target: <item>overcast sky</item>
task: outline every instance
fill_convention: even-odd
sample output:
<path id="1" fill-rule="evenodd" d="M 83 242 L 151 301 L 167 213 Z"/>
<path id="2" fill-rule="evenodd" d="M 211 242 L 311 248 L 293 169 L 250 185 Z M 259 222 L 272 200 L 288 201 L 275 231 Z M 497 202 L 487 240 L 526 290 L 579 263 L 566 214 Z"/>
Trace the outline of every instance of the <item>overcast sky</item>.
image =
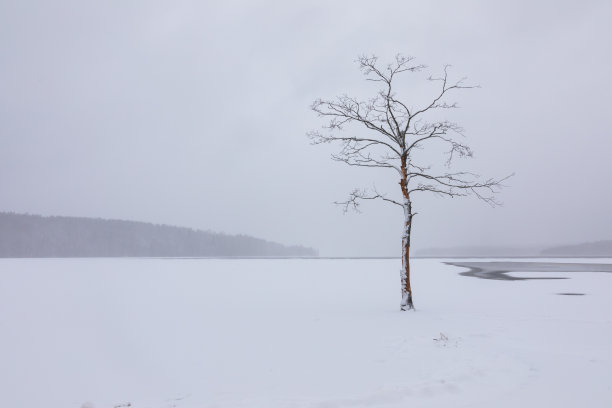
<path id="1" fill-rule="evenodd" d="M 415 57 L 435 74 L 446 62 L 453 65 L 450 75 L 465 76 L 482 87 L 455 95 L 461 107 L 453 116 L 463 126 L 476 157 L 468 165 L 489 177 L 517 173 L 499 197 L 505 206 L 493 209 L 475 199 L 415 198 L 414 248 L 472 245 L 544 245 L 612 238 L 611 79 L 612 2 L 606 1 L 305 1 L 72 1 L 0 1 L 0 211 L 126 219 L 251 235 L 288 244 L 316 246 L 323 255 L 396 255 L 400 253 L 401 210 L 378 203 L 364 205 L 362 214 L 345 214 L 332 202 L 343 199 L 353 188 L 373 186 L 399 194 L 395 174 L 346 167 L 329 159 L 334 146 L 311 146 L 304 133 L 323 124 L 308 107 L 314 99 L 347 93 L 367 97 L 377 89 L 364 80 L 353 61 L 358 55 L 375 53 L 386 61 L 398 52 Z M 413 84 L 396 91 L 408 101 L 422 96 L 425 73 L 412 76 Z"/>

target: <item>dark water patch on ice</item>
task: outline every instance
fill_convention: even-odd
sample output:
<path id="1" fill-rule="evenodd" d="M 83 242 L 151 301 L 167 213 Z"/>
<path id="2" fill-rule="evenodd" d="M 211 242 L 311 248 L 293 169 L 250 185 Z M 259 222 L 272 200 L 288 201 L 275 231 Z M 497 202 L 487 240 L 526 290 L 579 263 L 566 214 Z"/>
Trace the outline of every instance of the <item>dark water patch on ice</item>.
<path id="1" fill-rule="evenodd" d="M 557 293 L 557 295 L 574 296 L 583 296 L 586 294 L 584 293 Z"/>
<path id="2" fill-rule="evenodd" d="M 493 262 L 467 262 L 458 261 L 454 262 L 445 262 L 446 264 L 470 269 L 468 271 L 459 273 L 463 276 L 467 276 L 485 279 L 514 281 L 523 280 L 539 280 L 562 279 L 568 279 L 567 277 L 551 276 L 547 276 L 531 277 L 527 276 L 521 277 L 511 276 L 507 273 L 518 272 L 544 272 L 549 273 L 572 272 L 597 272 L 612 273 L 612 264 L 576 263 L 533 262 L 507 262 L 503 261 Z"/>

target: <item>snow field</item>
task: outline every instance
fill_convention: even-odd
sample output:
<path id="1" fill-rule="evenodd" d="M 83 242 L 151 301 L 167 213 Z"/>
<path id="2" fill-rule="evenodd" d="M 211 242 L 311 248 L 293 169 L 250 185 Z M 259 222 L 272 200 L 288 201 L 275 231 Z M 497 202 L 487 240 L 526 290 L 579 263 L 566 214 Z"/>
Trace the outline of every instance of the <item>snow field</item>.
<path id="1" fill-rule="evenodd" d="M 567 280 L 493 281 L 459 276 L 460 269 L 435 260 L 418 259 L 413 262 L 413 287 L 416 312 L 400 312 L 400 259 L 239 259 L 1 259 L 0 264 L 0 402 L 13 408 L 109 408 L 129 402 L 133 408 L 167 408 L 258 407 L 264 408 L 407 407 L 542 407 L 612 407 L 612 298 L 612 273 L 563 273 Z M 581 292 L 586 296 L 558 296 L 562 292 Z"/>

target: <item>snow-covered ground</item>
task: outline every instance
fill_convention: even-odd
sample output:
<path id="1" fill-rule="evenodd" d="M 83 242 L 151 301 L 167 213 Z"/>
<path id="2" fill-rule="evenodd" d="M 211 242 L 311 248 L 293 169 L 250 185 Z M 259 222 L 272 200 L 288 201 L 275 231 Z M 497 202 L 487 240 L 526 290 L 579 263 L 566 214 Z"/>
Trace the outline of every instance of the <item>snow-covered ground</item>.
<path id="1" fill-rule="evenodd" d="M 399 260 L 296 260 L 130 259 L 0 259 L 0 406 L 15 408 L 109 408 L 130 402 L 133 408 L 291 408 L 314 407 L 611 407 L 612 399 L 612 273 L 563 273 L 567 280 L 496 281 L 460 276 L 462 269 L 434 260 L 414 260 L 413 283 L 416 312 L 399 312 Z M 586 293 L 582 296 L 560 296 L 565 292 Z"/>

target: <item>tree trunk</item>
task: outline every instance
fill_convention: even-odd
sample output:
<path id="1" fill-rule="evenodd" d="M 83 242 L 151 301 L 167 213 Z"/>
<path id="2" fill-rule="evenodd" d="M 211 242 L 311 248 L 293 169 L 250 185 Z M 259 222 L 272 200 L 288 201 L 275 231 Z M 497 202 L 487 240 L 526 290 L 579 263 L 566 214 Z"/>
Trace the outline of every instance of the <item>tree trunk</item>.
<path id="1" fill-rule="evenodd" d="M 403 203 L 404 217 L 404 231 L 402 235 L 402 257 L 401 286 L 402 300 L 400 306 L 400 310 L 414 310 L 410 280 L 410 244 L 412 220 L 413 216 L 409 191 L 408 186 L 408 175 L 407 158 L 408 154 L 404 150 L 401 160 L 401 175 L 400 185 L 404 199 Z"/>
<path id="2" fill-rule="evenodd" d="M 401 287 L 402 299 L 400 307 L 402 311 L 407 310 L 414 310 L 410 280 L 410 238 L 412 215 L 410 200 L 405 200 L 404 207 L 405 217 L 404 232 L 402 238 L 402 259 L 401 282 Z"/>

